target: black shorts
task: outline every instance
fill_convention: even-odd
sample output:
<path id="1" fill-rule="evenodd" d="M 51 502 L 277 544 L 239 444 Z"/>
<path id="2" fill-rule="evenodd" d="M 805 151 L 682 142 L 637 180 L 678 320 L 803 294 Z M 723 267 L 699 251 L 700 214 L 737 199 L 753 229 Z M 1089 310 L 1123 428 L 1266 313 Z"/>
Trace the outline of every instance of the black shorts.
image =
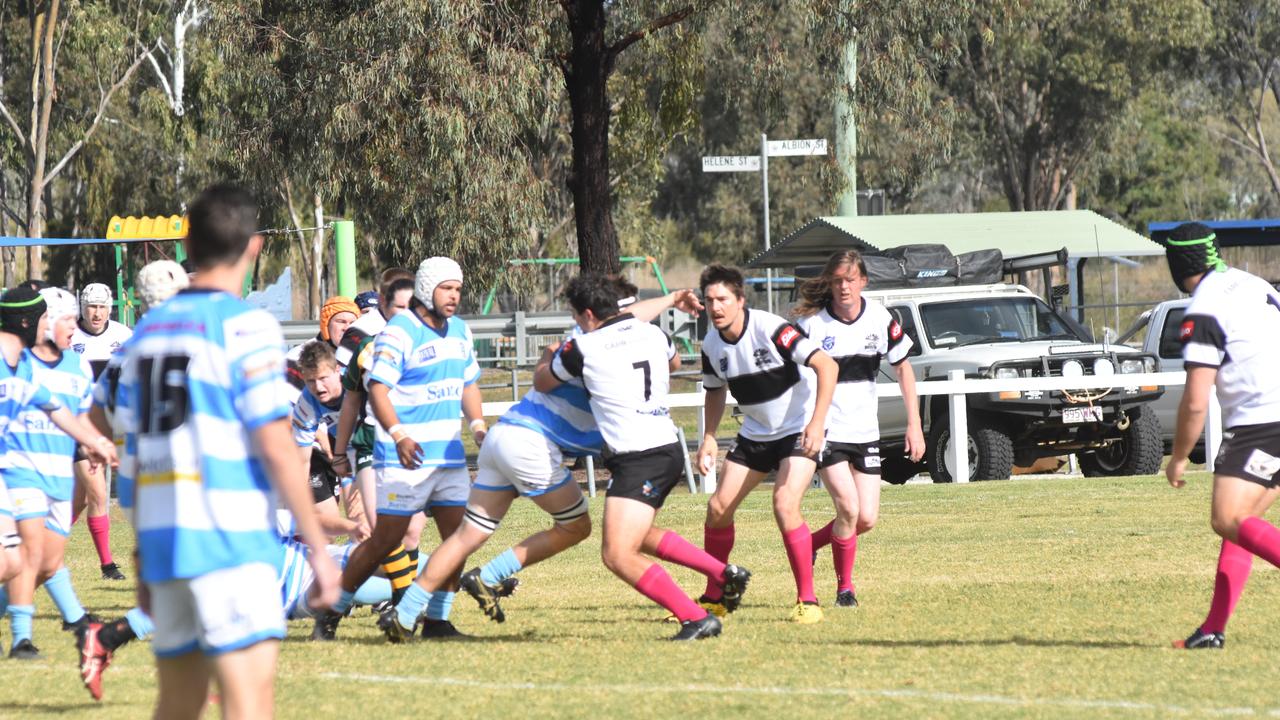
<path id="1" fill-rule="evenodd" d="M 774 440 L 764 441 L 751 440 L 738 434 L 726 456 L 726 461 L 730 461 L 761 473 L 768 473 L 777 470 L 785 458 L 792 457 L 800 457 L 811 458 L 800 447 L 800 432 Z"/>
<path id="2" fill-rule="evenodd" d="M 1259 484 L 1267 488 L 1273 488 L 1280 484 L 1280 422 L 1252 425 L 1243 425 L 1224 430 L 1222 445 L 1215 459 L 1214 474 L 1236 477 Z"/>
<path id="3" fill-rule="evenodd" d="M 313 448 L 310 461 L 309 476 L 309 482 L 314 502 L 318 503 L 328 499 L 334 499 L 339 491 L 339 481 L 334 473 L 328 460 L 318 448 Z"/>
<path id="4" fill-rule="evenodd" d="M 865 443 L 845 443 L 828 441 L 823 452 L 819 456 L 818 465 L 819 469 L 847 462 L 851 463 L 859 473 L 877 476 L 881 474 L 881 463 L 880 450 L 878 441 Z"/>
<path id="5" fill-rule="evenodd" d="M 680 481 L 684 473 L 685 449 L 681 443 L 677 442 L 647 450 L 605 456 L 604 465 L 612 473 L 605 496 L 633 499 L 659 509 L 669 494 Z"/>

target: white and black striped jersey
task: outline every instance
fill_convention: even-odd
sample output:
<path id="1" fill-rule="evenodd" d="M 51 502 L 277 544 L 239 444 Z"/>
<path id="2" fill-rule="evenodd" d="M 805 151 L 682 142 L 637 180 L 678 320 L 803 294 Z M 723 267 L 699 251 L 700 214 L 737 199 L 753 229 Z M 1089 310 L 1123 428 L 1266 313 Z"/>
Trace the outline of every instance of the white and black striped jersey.
<path id="1" fill-rule="evenodd" d="M 590 406 L 606 445 L 613 453 L 637 452 L 667 445 L 679 439 L 667 406 L 670 383 L 670 361 L 676 351 L 669 337 L 655 326 L 638 320 L 629 313 L 620 313 L 592 331 L 567 340 L 552 358 L 550 372 L 563 383 L 581 377 L 588 393 Z"/>
<path id="2" fill-rule="evenodd" d="M 797 327 L 779 316 L 759 310 L 744 309 L 743 332 L 736 341 L 730 342 L 715 328 L 707 334 L 702 346 L 703 386 L 709 390 L 727 386 L 744 414 L 740 435 L 748 439 L 759 441 L 773 440 L 803 431 L 809 414 L 806 408 L 811 389 L 801 376 L 800 368 L 820 348 Z"/>
<path id="3" fill-rule="evenodd" d="M 889 311 L 877 302 L 863 298 L 861 310 L 852 321 L 847 322 L 836 317 L 826 308 L 813 315 L 798 319 L 797 324 L 805 333 L 836 361 L 839 369 L 838 382 L 828 416 L 826 440 L 835 442 L 854 443 L 874 442 L 879 439 L 877 411 L 876 379 L 882 358 L 896 365 L 906 360 L 912 343 Z M 812 384 L 811 396 L 816 389 L 816 374 L 805 372 L 806 382 Z"/>
<path id="4" fill-rule="evenodd" d="M 1217 367 L 1216 387 L 1223 414 L 1223 427 L 1280 422 L 1280 374 L 1275 367 L 1280 354 L 1280 294 L 1267 282 L 1242 270 L 1231 268 L 1223 272 L 1208 272 L 1195 289 L 1180 330 L 1186 367 Z"/>

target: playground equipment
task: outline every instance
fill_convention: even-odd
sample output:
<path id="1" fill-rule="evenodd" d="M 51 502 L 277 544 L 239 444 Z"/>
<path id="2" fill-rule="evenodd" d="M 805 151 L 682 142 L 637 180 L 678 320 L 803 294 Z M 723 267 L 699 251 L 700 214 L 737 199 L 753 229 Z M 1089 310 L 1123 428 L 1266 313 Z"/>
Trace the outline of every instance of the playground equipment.
<path id="1" fill-rule="evenodd" d="M 509 260 L 508 265 L 514 266 L 538 265 L 547 266 L 549 270 L 547 291 L 549 297 L 554 297 L 556 292 L 554 269 L 560 266 L 580 264 L 579 258 L 528 258 Z M 652 270 L 661 290 L 664 294 L 669 292 L 657 261 L 653 256 L 624 256 L 619 258 L 621 264 L 647 264 Z M 481 314 L 489 314 L 494 303 L 498 289 L 506 272 L 501 272 L 495 280 L 482 307 Z"/>

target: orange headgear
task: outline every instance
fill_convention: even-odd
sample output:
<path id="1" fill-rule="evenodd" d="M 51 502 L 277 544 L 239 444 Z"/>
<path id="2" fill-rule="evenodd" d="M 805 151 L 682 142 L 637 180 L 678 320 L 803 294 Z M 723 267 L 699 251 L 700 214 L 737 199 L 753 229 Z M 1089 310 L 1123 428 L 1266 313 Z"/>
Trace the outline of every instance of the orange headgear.
<path id="1" fill-rule="evenodd" d="M 336 315 L 347 311 L 358 317 L 361 312 L 353 300 L 344 296 L 334 296 L 327 299 L 320 310 L 320 335 L 323 340 L 329 341 L 329 321 Z"/>

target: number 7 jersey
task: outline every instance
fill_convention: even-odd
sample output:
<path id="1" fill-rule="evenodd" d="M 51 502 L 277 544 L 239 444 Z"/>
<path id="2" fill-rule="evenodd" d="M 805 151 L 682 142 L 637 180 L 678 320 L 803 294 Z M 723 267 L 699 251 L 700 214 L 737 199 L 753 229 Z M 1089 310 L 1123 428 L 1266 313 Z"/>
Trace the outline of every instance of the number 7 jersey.
<path id="1" fill-rule="evenodd" d="M 273 494 L 262 465 L 253 452 L 251 433 L 266 424 L 289 416 L 290 389 L 284 375 L 284 342 L 276 319 L 226 293 L 189 289 L 150 311 L 136 327 L 134 336 L 121 352 L 119 384 L 131 401 L 125 431 L 133 434 L 134 512 L 143 580 L 150 582 L 196 577 L 220 569 L 258 561 L 279 565 L 281 550 L 275 530 Z"/>
<path id="2" fill-rule="evenodd" d="M 553 357 L 550 367 L 552 374 L 563 383 L 581 377 L 589 395 L 589 403 L 606 445 L 614 454 L 637 452 L 667 445 L 677 440 L 677 433 L 670 418 L 667 404 L 670 382 L 670 361 L 676 353 L 669 337 L 655 326 L 638 320 L 628 313 L 622 313 L 607 320 L 593 331 L 579 335 L 565 342 Z"/>

